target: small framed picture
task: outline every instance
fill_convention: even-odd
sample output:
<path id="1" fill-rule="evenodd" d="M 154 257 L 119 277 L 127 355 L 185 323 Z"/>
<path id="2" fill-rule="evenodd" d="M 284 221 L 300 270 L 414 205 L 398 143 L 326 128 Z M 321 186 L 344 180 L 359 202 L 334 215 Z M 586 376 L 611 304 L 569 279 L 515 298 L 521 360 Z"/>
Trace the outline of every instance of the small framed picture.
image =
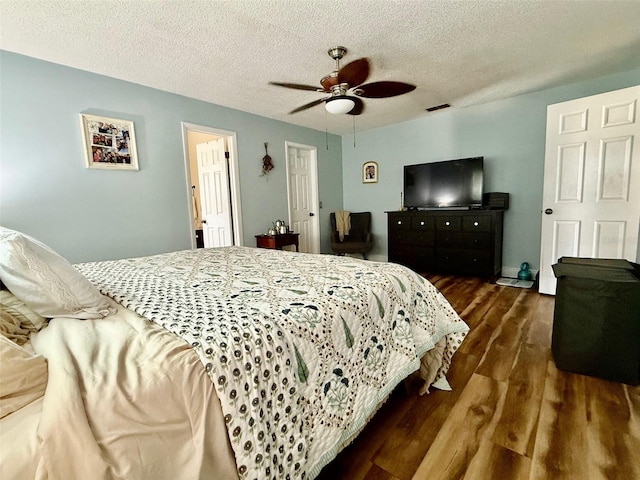
<path id="1" fill-rule="evenodd" d="M 378 183 L 378 175 L 379 175 L 377 162 L 374 161 L 364 162 L 362 169 L 362 183 Z"/>
<path id="2" fill-rule="evenodd" d="M 131 121 L 91 115 L 80 114 L 86 164 L 88 168 L 127 170 L 139 170 L 133 122 Z"/>

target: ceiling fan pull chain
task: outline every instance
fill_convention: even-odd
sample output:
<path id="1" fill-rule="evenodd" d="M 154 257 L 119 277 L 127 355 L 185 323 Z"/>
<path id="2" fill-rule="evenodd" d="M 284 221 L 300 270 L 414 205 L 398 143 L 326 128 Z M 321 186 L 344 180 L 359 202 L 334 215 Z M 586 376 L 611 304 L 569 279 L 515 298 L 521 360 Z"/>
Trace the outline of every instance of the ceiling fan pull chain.
<path id="1" fill-rule="evenodd" d="M 328 127 L 327 116 L 327 112 L 325 109 L 325 134 L 326 148 L 327 152 L 329 150 L 328 139 Z"/>
<path id="2" fill-rule="evenodd" d="M 353 137 L 354 141 L 353 143 L 353 147 L 356 148 L 356 134 L 355 127 L 356 117 L 354 116 L 352 116 L 353 120 Z"/>

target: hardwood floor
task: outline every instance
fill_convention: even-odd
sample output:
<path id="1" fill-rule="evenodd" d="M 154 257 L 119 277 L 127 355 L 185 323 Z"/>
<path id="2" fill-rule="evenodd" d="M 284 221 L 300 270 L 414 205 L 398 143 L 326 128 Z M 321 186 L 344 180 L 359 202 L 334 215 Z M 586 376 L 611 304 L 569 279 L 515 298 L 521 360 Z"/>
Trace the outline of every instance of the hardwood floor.
<path id="1" fill-rule="evenodd" d="M 557 370 L 551 352 L 551 334 L 553 318 L 554 297 L 542 295 L 533 290 L 498 286 L 479 279 L 444 276 L 428 276 L 470 326 L 470 333 L 454 357 L 448 378 L 453 390 L 449 392 L 432 390 L 430 394 L 418 397 L 416 384 L 410 380 L 397 388 L 358 438 L 321 472 L 319 480 L 449 480 L 453 479 L 476 480 L 549 480 L 565 479 L 588 480 L 625 480 L 640 479 L 640 388 Z"/>

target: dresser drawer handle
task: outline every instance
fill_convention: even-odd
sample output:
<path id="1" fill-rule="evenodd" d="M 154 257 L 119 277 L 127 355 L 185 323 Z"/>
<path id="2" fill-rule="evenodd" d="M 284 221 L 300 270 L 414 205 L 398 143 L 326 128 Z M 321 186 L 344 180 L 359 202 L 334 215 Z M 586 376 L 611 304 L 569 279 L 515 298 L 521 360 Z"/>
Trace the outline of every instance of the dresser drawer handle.
<path id="1" fill-rule="evenodd" d="M 479 222 L 475 221 L 474 224 L 474 226 L 478 226 L 479 224 Z"/>
<path id="2" fill-rule="evenodd" d="M 449 226 L 450 224 L 449 220 L 448 222 L 447 220 L 445 223 L 446 226 Z"/>
<path id="3" fill-rule="evenodd" d="M 397 223 L 398 225 L 402 225 L 402 221 L 399 220 Z"/>
<path id="4" fill-rule="evenodd" d="M 425 222 L 423 221 L 421 221 L 420 224 L 422 226 L 424 226 Z"/>

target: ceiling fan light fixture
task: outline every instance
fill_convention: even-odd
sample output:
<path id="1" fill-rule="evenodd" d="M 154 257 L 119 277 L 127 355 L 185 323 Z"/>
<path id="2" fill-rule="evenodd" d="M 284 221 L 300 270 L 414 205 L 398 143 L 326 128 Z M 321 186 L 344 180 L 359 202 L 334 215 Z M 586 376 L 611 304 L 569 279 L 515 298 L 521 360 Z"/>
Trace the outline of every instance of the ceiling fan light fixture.
<path id="1" fill-rule="evenodd" d="M 342 96 L 335 96 L 327 100 L 325 104 L 326 111 L 332 114 L 346 114 L 350 112 L 355 106 L 355 101 L 350 97 L 340 95 Z"/>

